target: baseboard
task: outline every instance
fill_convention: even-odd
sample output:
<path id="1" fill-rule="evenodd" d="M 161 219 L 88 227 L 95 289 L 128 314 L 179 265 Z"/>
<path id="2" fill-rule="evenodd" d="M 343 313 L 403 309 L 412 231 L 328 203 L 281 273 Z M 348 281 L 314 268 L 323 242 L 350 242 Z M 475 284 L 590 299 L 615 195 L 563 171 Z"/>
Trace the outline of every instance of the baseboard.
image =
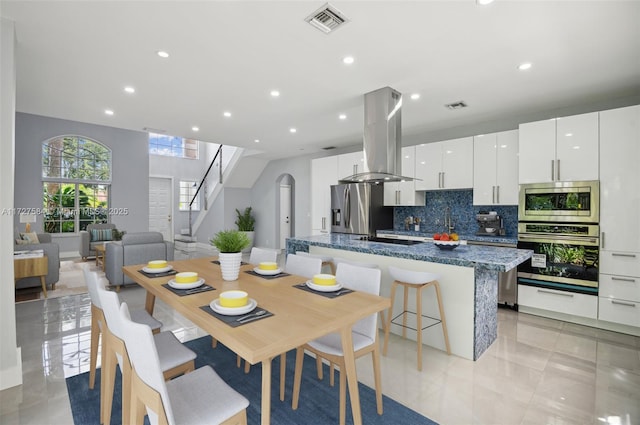
<path id="1" fill-rule="evenodd" d="M 80 258 L 80 256 L 78 252 L 76 251 L 73 251 L 69 252 L 60 252 L 59 254 L 59 258 L 67 260 L 70 259 Z"/>
<path id="2" fill-rule="evenodd" d="M 16 347 L 16 357 L 17 355 L 16 365 L 4 370 L 0 370 L 0 390 L 6 389 L 20 385 L 23 383 L 22 376 L 22 368 L 21 347 Z"/>

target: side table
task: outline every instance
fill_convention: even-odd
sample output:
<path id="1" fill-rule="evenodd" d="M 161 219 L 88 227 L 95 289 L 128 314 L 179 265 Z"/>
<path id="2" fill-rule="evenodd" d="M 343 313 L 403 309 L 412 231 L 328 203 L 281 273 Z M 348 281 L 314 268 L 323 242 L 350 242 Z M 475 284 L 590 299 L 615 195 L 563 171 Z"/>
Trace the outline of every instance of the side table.
<path id="1" fill-rule="evenodd" d="M 105 263 L 106 245 L 104 242 L 103 244 L 99 244 L 95 246 L 96 258 L 96 267 L 100 267 L 100 264 L 102 267 L 102 271 L 105 271 Z"/>
<path id="2" fill-rule="evenodd" d="M 46 255 L 41 257 L 15 258 L 14 261 L 14 276 L 16 281 L 19 279 L 29 277 L 40 277 L 42 289 L 45 298 L 47 298 L 47 292 L 45 278 L 48 273 L 48 259 Z M 51 289 L 55 289 L 53 285 Z"/>

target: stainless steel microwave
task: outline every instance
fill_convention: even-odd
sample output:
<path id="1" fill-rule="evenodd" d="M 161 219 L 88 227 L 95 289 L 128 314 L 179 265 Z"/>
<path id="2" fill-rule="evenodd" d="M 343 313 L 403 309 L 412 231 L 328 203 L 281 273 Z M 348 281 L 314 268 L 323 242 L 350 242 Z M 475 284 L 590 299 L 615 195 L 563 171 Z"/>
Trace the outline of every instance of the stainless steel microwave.
<path id="1" fill-rule="evenodd" d="M 519 222 L 528 221 L 559 222 L 588 223 L 599 223 L 599 181 L 578 181 L 576 182 L 557 182 L 520 185 L 518 218 Z"/>

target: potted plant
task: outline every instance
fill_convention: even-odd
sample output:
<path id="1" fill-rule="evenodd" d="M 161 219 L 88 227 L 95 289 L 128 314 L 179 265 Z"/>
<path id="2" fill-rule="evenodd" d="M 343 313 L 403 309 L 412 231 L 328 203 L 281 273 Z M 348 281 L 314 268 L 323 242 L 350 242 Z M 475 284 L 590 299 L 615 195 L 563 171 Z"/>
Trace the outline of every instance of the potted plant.
<path id="1" fill-rule="evenodd" d="M 209 242 L 219 250 L 219 258 L 223 280 L 232 281 L 237 280 L 240 268 L 242 255 L 242 250 L 248 246 L 250 242 L 245 233 L 237 230 L 224 230 L 217 233 Z"/>
<path id="2" fill-rule="evenodd" d="M 255 219 L 252 214 L 252 207 L 246 207 L 243 212 L 237 209 L 235 210 L 237 215 L 237 219 L 235 223 L 238 228 L 238 230 L 245 233 L 249 239 L 250 243 L 242 252 L 249 252 L 254 244 L 255 231 Z"/>

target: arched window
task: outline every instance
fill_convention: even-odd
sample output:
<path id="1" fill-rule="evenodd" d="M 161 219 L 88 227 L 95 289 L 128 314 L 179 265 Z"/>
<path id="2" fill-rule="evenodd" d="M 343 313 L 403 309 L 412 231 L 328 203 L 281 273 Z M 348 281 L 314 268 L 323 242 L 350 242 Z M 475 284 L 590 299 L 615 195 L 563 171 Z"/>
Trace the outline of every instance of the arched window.
<path id="1" fill-rule="evenodd" d="M 84 230 L 89 223 L 107 223 L 109 219 L 109 198 L 111 178 L 112 160 L 111 150 L 100 143 L 82 136 L 60 136 L 43 142 L 42 152 L 43 206 L 45 211 L 44 230 L 49 233 L 72 233 Z"/>

